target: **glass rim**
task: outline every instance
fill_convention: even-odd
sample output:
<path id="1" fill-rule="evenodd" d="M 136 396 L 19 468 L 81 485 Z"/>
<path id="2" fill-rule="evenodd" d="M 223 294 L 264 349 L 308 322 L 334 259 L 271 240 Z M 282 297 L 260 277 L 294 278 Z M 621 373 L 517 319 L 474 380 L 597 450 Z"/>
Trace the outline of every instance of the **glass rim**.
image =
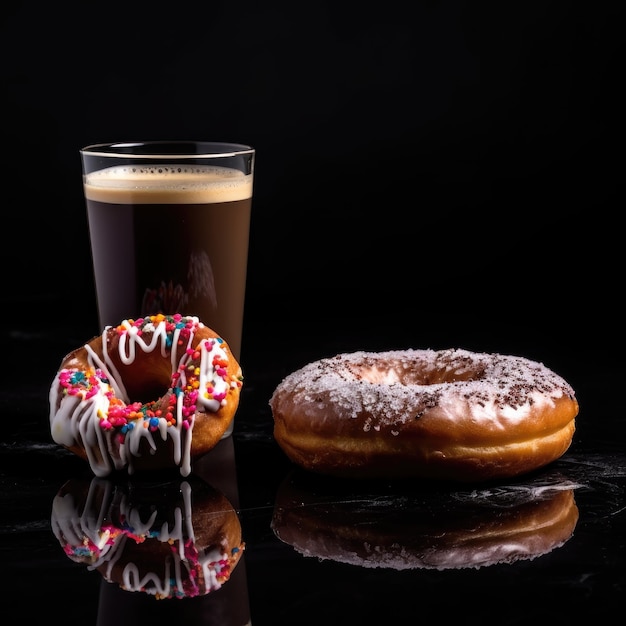
<path id="1" fill-rule="evenodd" d="M 255 149 L 249 145 L 239 143 L 195 140 L 150 140 L 152 141 L 120 142 L 108 142 L 88 145 L 80 149 L 81 155 L 104 157 L 112 157 L 134 159 L 173 159 L 223 158 L 250 154 L 254 154 Z M 133 151 L 138 148 L 144 148 L 145 150 Z M 176 145 L 181 149 L 172 150 Z M 161 151 L 157 150 L 158 145 L 162 147 Z"/>

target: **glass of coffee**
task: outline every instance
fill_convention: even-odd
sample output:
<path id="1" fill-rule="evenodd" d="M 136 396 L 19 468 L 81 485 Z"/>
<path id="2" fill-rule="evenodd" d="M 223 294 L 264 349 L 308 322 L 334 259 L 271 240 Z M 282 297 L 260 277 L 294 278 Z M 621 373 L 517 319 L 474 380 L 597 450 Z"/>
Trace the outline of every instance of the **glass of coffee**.
<path id="1" fill-rule="evenodd" d="M 236 358 L 240 359 L 244 309 L 255 152 L 252 147 L 239 144 L 195 141 L 151 141 L 90 145 L 80 150 L 99 318 L 101 328 L 156 313 L 194 315 L 224 338 Z"/>

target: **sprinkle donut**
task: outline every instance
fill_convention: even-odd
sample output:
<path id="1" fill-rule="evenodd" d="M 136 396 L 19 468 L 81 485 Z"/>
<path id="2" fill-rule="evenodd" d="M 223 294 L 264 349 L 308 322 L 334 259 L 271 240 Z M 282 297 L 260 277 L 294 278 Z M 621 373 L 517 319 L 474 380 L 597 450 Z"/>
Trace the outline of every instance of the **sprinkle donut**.
<path id="1" fill-rule="evenodd" d="M 287 376 L 276 388 L 269 402 L 273 414 L 275 439 L 290 460 L 308 470 L 337 476 L 378 478 L 415 477 L 462 481 L 478 481 L 518 476 L 547 465 L 564 454 L 571 444 L 579 408 L 572 386 L 542 364 L 521 357 L 447 349 L 349 353 L 313 362 Z"/>
<path id="2" fill-rule="evenodd" d="M 206 453 L 216 445 L 231 424 L 238 406 L 243 377 L 240 367 L 225 341 L 195 317 L 178 314 L 168 316 L 159 314 L 134 320 L 124 320 L 116 327 L 106 327 L 102 333 L 64 358 L 50 388 L 50 427 L 53 440 L 88 461 L 94 474 L 101 477 L 125 468 L 130 475 L 137 470 L 165 469 L 177 466 L 184 477 L 190 474 L 192 459 Z"/>

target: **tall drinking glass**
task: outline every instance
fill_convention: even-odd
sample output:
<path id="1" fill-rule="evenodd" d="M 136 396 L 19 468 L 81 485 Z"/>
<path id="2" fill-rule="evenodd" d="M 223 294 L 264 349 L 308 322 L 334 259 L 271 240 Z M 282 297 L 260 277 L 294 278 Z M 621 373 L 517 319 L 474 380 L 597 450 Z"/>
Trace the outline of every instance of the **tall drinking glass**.
<path id="1" fill-rule="evenodd" d="M 195 315 L 224 338 L 229 345 L 236 359 L 240 360 L 243 323 L 255 153 L 252 147 L 240 144 L 196 141 L 151 141 L 89 145 L 80 151 L 100 326 L 117 325 L 123 320 L 157 313 Z"/>

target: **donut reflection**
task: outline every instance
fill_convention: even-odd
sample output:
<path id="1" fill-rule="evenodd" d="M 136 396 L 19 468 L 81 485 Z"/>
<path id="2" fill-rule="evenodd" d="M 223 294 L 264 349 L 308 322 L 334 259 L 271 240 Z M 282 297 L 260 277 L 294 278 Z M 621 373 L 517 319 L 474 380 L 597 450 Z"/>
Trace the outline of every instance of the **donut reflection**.
<path id="1" fill-rule="evenodd" d="M 532 482 L 455 492 L 389 493 L 381 489 L 368 491 L 363 487 L 356 491 L 347 489 L 339 496 L 340 488 L 297 471 L 291 473 L 278 488 L 272 520 L 272 528 L 276 537 L 304 556 L 331 560 L 371 568 L 387 568 L 397 570 L 478 568 L 536 558 L 562 546 L 572 537 L 579 515 L 574 496 L 576 484 L 554 475 Z"/>
<path id="2" fill-rule="evenodd" d="M 100 573 L 106 581 L 117 584 L 123 590 L 148 594 L 160 599 L 187 598 L 206 595 L 222 587 L 229 579 L 245 548 L 239 517 L 229 500 L 219 491 L 201 480 L 192 477 L 187 479 L 136 483 L 128 481 L 116 482 L 107 479 L 71 480 L 63 485 L 53 500 L 51 518 L 52 530 L 67 556 L 72 560 Z"/>

